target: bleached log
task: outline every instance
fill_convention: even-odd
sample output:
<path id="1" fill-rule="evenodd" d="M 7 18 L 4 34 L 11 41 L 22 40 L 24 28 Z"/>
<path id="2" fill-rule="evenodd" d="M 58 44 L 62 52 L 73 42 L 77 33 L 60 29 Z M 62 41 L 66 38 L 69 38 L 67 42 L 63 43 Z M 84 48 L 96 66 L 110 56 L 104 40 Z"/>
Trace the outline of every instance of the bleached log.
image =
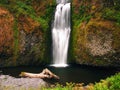
<path id="1" fill-rule="evenodd" d="M 46 68 L 45 70 L 44 68 L 42 72 L 37 74 L 33 73 L 23 72 L 21 72 L 20 76 L 23 77 L 35 78 L 39 78 L 46 79 L 44 78 L 52 79 L 50 78 L 59 79 L 59 77 Z"/>

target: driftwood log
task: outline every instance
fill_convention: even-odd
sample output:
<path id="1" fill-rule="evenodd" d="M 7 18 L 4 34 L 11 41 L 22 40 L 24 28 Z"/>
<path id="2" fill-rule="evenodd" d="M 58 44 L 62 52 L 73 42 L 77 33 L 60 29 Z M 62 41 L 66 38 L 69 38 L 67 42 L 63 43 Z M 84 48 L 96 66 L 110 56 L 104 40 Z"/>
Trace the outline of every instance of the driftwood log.
<path id="1" fill-rule="evenodd" d="M 21 72 L 20 76 L 23 77 L 35 78 L 39 78 L 46 79 L 46 78 L 50 79 L 54 78 L 55 79 L 59 79 L 59 77 L 46 68 L 45 70 L 44 68 L 42 72 L 37 74 L 33 73 L 23 72 Z"/>

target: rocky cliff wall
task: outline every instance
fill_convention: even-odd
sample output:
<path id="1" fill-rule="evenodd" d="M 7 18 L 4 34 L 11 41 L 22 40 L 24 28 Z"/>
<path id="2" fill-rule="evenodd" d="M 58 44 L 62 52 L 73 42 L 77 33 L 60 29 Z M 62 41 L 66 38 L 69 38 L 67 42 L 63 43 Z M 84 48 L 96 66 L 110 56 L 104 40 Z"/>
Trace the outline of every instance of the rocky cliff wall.
<path id="1" fill-rule="evenodd" d="M 0 1 L 0 67 L 14 66 L 25 65 L 38 65 L 42 63 L 43 64 L 47 64 L 51 59 L 50 51 L 51 47 L 51 29 L 50 29 L 52 17 L 54 12 L 53 12 L 55 8 L 55 1 L 53 0 L 39 0 L 35 1 L 33 0 L 3 0 L 5 1 Z"/>
<path id="2" fill-rule="evenodd" d="M 56 5 L 55 0 L 35 0 L 37 1 L 31 0 L 3 0 L 5 1 L 0 1 L 0 67 L 12 66 L 25 65 L 35 65 L 50 63 L 51 61 L 51 47 L 52 43 L 51 38 L 51 23 L 53 19 L 54 15 L 55 7 Z M 69 50 L 68 61 L 71 63 L 76 62 L 74 63 L 90 65 L 103 66 L 119 66 L 120 64 L 120 14 L 119 10 L 120 10 L 119 0 L 72 0 L 72 22 L 71 27 L 72 29 Z"/>
<path id="3" fill-rule="evenodd" d="M 84 0 L 82 1 L 78 0 L 74 0 L 72 6 L 73 11 L 72 12 L 72 18 L 73 22 L 70 46 L 71 44 L 72 49 L 70 49 L 71 56 L 70 59 L 72 58 L 72 60 L 76 60 L 77 63 L 90 65 L 105 66 L 120 66 L 120 18 L 119 7 L 120 7 L 117 3 L 120 1 L 118 0 Z"/>

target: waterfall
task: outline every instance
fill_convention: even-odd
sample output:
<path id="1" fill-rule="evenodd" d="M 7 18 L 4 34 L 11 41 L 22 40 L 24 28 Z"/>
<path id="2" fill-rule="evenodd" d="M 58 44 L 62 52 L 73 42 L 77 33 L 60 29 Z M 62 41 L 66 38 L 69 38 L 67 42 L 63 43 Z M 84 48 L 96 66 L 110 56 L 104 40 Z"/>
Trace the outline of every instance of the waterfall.
<path id="1" fill-rule="evenodd" d="M 67 66 L 67 56 L 69 41 L 71 28 L 70 25 L 71 20 L 70 17 L 70 5 L 71 7 L 69 0 L 56 0 L 57 4 L 55 13 L 53 25 L 52 30 L 52 38 L 53 54 L 52 52 L 53 56 L 53 63 L 52 65 L 56 67 L 63 67 Z"/>

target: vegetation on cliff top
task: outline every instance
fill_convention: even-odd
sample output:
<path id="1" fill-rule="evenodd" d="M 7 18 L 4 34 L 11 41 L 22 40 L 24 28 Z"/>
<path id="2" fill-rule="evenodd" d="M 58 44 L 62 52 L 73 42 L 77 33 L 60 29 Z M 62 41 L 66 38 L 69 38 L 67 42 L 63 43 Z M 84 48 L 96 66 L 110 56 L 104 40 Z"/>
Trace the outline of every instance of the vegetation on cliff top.
<path id="1" fill-rule="evenodd" d="M 44 29 L 42 30 L 44 30 L 48 29 L 49 25 L 48 25 L 51 19 L 51 15 L 53 14 L 51 14 L 54 10 L 55 5 L 55 1 L 53 0 L 52 2 L 51 0 L 46 3 L 46 1 L 43 1 L 41 4 L 41 1 L 27 0 L 4 0 L 0 1 L 0 6 L 2 6 L 8 9 L 15 17 L 16 18 L 20 17 L 22 15 L 28 16 L 32 18 L 34 20 L 40 23 L 42 28 Z M 39 6 L 37 5 L 42 4 Z M 39 11 L 39 9 L 40 9 L 42 10 Z M 40 12 L 40 15 L 39 13 Z"/>

